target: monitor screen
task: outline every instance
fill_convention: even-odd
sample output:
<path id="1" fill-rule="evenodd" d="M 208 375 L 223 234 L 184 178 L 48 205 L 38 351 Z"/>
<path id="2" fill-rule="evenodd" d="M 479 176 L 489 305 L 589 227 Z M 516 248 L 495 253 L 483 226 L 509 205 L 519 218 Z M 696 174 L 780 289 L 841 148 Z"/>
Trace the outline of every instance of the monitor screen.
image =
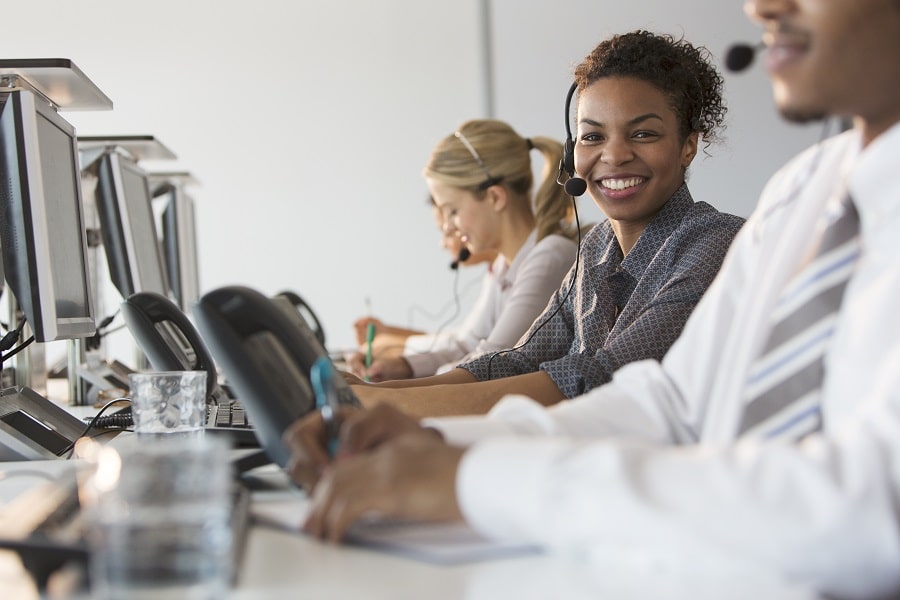
<path id="1" fill-rule="evenodd" d="M 185 312 L 189 312 L 194 303 L 199 299 L 199 272 L 196 237 L 195 205 L 193 200 L 182 190 L 173 186 L 164 186 L 156 196 L 164 195 L 168 198 L 162 219 L 163 241 L 165 261 L 168 275 L 173 294 L 178 304 Z"/>
<path id="2" fill-rule="evenodd" d="M 103 155 L 98 164 L 97 209 L 111 280 L 122 296 L 126 298 L 137 292 L 154 292 L 168 296 L 169 286 L 164 267 L 146 173 L 129 158 L 122 155 L 115 149 Z"/>
<path id="3" fill-rule="evenodd" d="M 57 114 L 52 107 L 29 91 L 18 90 L 5 95 L 0 122 L 0 238 L 6 280 L 34 333 L 35 339 L 40 342 L 89 336 L 95 333 L 81 197 L 81 182 L 74 128 Z"/>

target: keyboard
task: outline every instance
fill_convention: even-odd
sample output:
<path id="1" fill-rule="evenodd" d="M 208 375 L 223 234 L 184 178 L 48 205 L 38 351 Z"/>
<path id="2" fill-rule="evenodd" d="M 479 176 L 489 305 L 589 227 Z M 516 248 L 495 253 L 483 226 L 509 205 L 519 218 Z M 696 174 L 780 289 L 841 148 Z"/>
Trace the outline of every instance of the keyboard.
<path id="1" fill-rule="evenodd" d="M 222 404 L 215 404 L 211 403 L 207 404 L 207 412 L 206 427 L 221 427 L 250 428 L 251 426 L 249 419 L 243 407 L 238 400 Z"/>
<path id="2" fill-rule="evenodd" d="M 205 430 L 211 434 L 228 436 L 237 447 L 258 447 L 259 443 L 253 431 L 251 422 L 243 407 L 239 401 L 234 400 L 226 402 L 207 404 L 207 416 Z"/>
<path id="3" fill-rule="evenodd" d="M 205 427 L 205 431 L 214 435 L 226 435 L 236 447 L 259 447 L 259 443 L 253 430 L 252 425 L 242 405 L 236 400 L 230 400 L 217 403 L 208 401 Z M 134 426 L 130 406 L 119 410 L 107 416 L 100 416 L 94 423 L 95 429 L 129 429 Z M 84 419 L 89 422 L 91 418 Z"/>

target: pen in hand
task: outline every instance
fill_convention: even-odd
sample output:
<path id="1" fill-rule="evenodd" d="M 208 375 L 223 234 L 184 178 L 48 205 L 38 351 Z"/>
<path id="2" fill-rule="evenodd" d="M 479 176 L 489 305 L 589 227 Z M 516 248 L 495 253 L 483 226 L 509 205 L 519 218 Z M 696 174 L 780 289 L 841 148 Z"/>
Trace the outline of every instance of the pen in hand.
<path id="1" fill-rule="evenodd" d="M 366 348 L 365 365 L 366 369 L 365 380 L 367 382 L 371 380 L 368 373 L 372 363 L 372 348 L 376 330 L 375 324 L 373 322 L 369 322 L 367 326 L 366 339 Z"/>
<path id="2" fill-rule="evenodd" d="M 333 384 L 334 373 L 330 360 L 326 357 L 319 357 L 310 369 L 310 379 L 316 398 L 316 405 L 324 422 L 327 438 L 327 450 L 329 457 L 333 458 L 337 453 L 339 428 L 338 415 L 339 403 L 338 396 Z"/>

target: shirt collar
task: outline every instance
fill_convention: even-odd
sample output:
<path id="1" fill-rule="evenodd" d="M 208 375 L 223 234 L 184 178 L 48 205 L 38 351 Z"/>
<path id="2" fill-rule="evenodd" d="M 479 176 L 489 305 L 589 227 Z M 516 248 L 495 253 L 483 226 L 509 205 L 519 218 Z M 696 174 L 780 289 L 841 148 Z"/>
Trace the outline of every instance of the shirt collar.
<path id="1" fill-rule="evenodd" d="M 900 123 L 894 125 L 851 158 L 853 162 L 847 183 L 854 203 L 859 211 L 863 229 L 871 228 L 875 230 L 885 226 L 893 228 L 900 217 L 900 179 L 897 175 L 897 157 L 900 152 Z M 861 146 L 860 135 L 857 131 L 856 148 Z"/>
<path id="2" fill-rule="evenodd" d="M 685 183 L 682 184 L 671 197 L 644 230 L 631 250 L 621 263 L 621 268 L 625 269 L 633 278 L 639 279 L 659 249 L 669 237 L 677 228 L 694 203 L 693 199 Z"/>
<path id="3" fill-rule="evenodd" d="M 498 255 L 497 259 L 493 262 L 492 271 L 493 275 L 504 289 L 512 284 L 514 281 L 518 270 L 536 244 L 537 229 L 533 229 L 515 256 L 511 263 L 507 265 L 506 261 L 502 255 Z"/>

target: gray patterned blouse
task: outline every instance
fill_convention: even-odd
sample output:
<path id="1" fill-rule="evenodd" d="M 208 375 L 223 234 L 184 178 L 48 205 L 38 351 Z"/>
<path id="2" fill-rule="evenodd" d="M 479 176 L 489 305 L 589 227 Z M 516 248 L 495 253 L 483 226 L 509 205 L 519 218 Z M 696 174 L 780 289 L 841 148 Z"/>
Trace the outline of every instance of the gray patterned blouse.
<path id="1" fill-rule="evenodd" d="M 608 220 L 598 224 L 584 237 L 581 248 L 581 266 L 573 267 L 545 310 L 512 350 L 483 355 L 459 366 L 469 371 L 480 381 L 544 370 L 566 397 L 573 398 L 609 381 L 614 371 L 627 363 L 644 359 L 661 359 L 680 333 L 688 317 L 715 276 L 734 237 L 744 222 L 740 217 L 719 212 L 707 203 L 694 202 L 686 186 L 682 185 L 647 226 L 630 252 L 624 257 Z"/>

